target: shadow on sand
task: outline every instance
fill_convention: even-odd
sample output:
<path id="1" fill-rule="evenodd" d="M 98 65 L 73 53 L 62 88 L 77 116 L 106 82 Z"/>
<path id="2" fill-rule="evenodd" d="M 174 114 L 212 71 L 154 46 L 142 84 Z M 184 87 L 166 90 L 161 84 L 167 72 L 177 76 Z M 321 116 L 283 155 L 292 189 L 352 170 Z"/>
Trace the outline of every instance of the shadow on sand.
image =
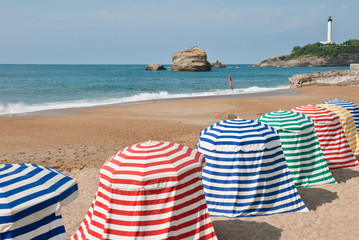
<path id="1" fill-rule="evenodd" d="M 309 210 L 313 210 L 315 211 L 318 207 L 322 205 L 322 204 L 329 203 L 338 198 L 338 196 L 336 192 L 332 192 L 324 189 L 318 188 L 303 188 L 305 187 L 297 189 L 303 201 Z"/>
<path id="2" fill-rule="evenodd" d="M 332 169 L 330 170 L 333 176 L 336 180 L 338 183 L 342 183 L 353 178 L 359 177 L 359 172 L 348 168 L 344 168 L 342 169 Z"/>
<path id="3" fill-rule="evenodd" d="M 236 239 L 247 240 L 259 239 L 268 240 L 276 240 L 280 239 L 282 230 L 275 227 L 267 223 L 263 222 L 260 223 L 252 221 L 246 221 L 235 219 L 237 220 L 218 220 L 212 222 L 217 236 L 219 240 L 232 240 Z"/>

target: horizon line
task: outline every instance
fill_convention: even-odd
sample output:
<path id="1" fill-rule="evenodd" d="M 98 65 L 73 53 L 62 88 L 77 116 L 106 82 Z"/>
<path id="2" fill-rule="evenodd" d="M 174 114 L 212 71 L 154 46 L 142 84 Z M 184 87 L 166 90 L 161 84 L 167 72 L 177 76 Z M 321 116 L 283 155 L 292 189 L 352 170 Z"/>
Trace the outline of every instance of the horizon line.
<path id="1" fill-rule="evenodd" d="M 0 65 L 149 65 L 151 64 L 140 63 L 0 63 Z M 254 63 L 222 63 L 225 65 L 252 65 L 256 63 Z M 155 64 L 166 65 L 173 65 L 173 63 L 157 63 Z M 154 63 L 150 63 L 152 64 Z"/>

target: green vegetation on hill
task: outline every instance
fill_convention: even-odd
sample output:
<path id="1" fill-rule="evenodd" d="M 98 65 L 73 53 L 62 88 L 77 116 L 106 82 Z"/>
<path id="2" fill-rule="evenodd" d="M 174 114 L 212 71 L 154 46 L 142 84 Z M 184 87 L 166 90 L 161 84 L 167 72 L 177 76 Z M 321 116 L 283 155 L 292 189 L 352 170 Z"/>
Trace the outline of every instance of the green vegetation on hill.
<path id="1" fill-rule="evenodd" d="M 285 60 L 297 59 L 302 57 L 308 55 L 312 57 L 334 57 L 339 55 L 354 54 L 359 54 L 359 40 L 355 39 L 351 39 L 340 44 L 334 44 L 336 43 L 328 44 L 323 44 L 318 42 L 313 44 L 309 44 L 302 47 L 297 46 L 293 48 L 292 53 L 287 56 Z"/>

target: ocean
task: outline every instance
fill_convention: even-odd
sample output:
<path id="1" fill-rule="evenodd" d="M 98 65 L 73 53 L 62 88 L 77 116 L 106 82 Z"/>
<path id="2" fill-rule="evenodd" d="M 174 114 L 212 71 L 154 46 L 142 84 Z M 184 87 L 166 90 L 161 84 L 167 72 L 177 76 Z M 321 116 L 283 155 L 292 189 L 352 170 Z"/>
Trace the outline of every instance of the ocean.
<path id="1" fill-rule="evenodd" d="M 115 104 L 132 104 L 137 102 L 181 98 L 207 96 L 232 95 L 228 82 L 228 76 L 231 75 L 235 94 L 262 92 L 289 88 L 289 82 L 288 78 L 296 74 L 300 74 L 329 71 L 333 69 L 346 70 L 350 67 L 253 67 L 249 64 L 230 65 L 226 68 L 215 68 L 208 72 L 174 72 L 170 70 L 171 65 L 163 65 L 168 69 L 161 71 L 145 71 L 145 65 L 42 65 L 20 64 L 0 64 L 0 115 L 12 115 L 37 112 L 47 110 L 87 107 Z"/>

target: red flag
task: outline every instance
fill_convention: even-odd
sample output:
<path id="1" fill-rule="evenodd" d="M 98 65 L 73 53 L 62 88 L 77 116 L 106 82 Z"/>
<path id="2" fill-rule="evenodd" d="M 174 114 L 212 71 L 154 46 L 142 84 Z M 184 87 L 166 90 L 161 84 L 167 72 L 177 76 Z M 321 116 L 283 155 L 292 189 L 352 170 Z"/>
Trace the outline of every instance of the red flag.
<path id="1" fill-rule="evenodd" d="M 229 74 L 228 81 L 230 86 L 233 91 L 234 86 L 233 88 L 232 80 Z"/>

